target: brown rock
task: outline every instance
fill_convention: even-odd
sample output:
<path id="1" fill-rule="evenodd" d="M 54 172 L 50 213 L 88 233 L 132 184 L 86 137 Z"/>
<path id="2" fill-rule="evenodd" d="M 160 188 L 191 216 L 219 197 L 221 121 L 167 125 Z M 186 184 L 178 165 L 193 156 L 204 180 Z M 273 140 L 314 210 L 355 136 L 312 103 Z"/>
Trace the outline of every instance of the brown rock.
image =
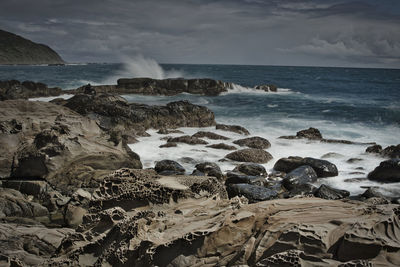
<path id="1" fill-rule="evenodd" d="M 231 125 L 217 124 L 216 127 L 217 130 L 229 131 L 234 132 L 239 134 L 248 135 L 250 134 L 248 130 L 241 126 L 237 125 Z"/>
<path id="2" fill-rule="evenodd" d="M 214 144 L 206 146 L 207 147 L 208 147 L 216 149 L 230 150 L 234 150 L 238 149 L 234 146 L 229 145 L 222 143 L 217 143 L 219 144 Z"/>
<path id="3" fill-rule="evenodd" d="M 264 150 L 260 149 L 255 149 L 249 148 L 251 149 L 244 149 L 233 152 L 225 156 L 226 158 L 237 161 L 244 162 L 262 163 L 266 163 L 272 159 L 273 158 L 271 154 Z"/>
<path id="4" fill-rule="evenodd" d="M 251 137 L 238 140 L 234 141 L 233 143 L 238 145 L 241 146 L 246 146 L 251 148 L 266 149 L 270 147 L 272 147 L 271 146 L 270 142 L 266 139 L 261 137 L 255 136 L 256 137 Z"/>

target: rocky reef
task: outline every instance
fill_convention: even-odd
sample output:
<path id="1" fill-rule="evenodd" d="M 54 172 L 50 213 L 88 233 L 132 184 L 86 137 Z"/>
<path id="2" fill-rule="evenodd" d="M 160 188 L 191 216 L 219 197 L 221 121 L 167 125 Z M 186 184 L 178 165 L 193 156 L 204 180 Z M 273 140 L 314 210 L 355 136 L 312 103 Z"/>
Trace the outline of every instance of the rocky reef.
<path id="1" fill-rule="evenodd" d="M 184 101 L 173 102 L 163 106 L 157 106 L 129 103 L 122 97 L 90 87 L 67 100 L 57 98 L 51 102 L 34 102 L 23 100 L 0 100 L 0 266 L 11 266 L 375 266 L 400 266 L 400 207 L 397 199 L 386 198 L 373 188 L 369 188 L 362 194 L 352 197 L 347 190 L 339 190 L 323 184 L 315 188 L 315 182 L 339 175 L 337 166 L 325 159 L 306 157 L 290 157 L 278 159 L 273 169 L 267 171 L 261 164 L 269 161 L 274 157 L 267 151 L 272 145 L 267 139 L 252 135 L 248 130 L 238 125 L 216 124 L 213 112 L 207 108 Z M 126 145 L 137 141 L 137 137 L 148 135 L 149 128 L 155 128 L 166 142 L 160 149 L 167 150 L 180 144 L 230 150 L 221 161 L 235 162 L 236 167 L 224 173 L 216 162 L 196 161 L 186 156 L 195 169 L 191 174 L 178 162 L 168 159 L 155 162 L 154 168 L 143 169 L 140 157 Z M 398 145 L 386 149 L 370 148 L 368 152 L 382 156 L 383 163 L 368 175 L 369 179 L 386 183 L 399 181 Z M 199 131 L 192 135 L 186 135 L 175 128 L 215 126 L 216 130 L 233 132 L 240 138 L 231 142 L 239 147 L 223 143 L 208 145 L 212 140 L 228 142 L 229 138 L 213 131 Z M 358 145 L 353 141 L 324 139 L 316 128 L 299 131 L 292 139 Z M 127 87 L 134 82 L 129 80 L 120 83 Z"/>

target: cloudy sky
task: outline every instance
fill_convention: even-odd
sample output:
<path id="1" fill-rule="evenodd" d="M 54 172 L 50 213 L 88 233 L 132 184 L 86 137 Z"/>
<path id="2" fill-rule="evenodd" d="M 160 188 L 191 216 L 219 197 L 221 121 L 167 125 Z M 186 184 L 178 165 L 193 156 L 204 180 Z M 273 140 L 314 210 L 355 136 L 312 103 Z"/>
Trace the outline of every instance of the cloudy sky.
<path id="1" fill-rule="evenodd" d="M 34 41 L 47 44 L 57 51 L 67 62 L 121 62 L 137 55 L 141 55 L 165 63 L 253 64 L 274 65 L 339 66 L 368 67 L 389 67 L 400 68 L 400 0 L 360 0 L 356 1 L 332 0 L 83 0 L 0 0 L 0 28 L 23 36 Z"/>

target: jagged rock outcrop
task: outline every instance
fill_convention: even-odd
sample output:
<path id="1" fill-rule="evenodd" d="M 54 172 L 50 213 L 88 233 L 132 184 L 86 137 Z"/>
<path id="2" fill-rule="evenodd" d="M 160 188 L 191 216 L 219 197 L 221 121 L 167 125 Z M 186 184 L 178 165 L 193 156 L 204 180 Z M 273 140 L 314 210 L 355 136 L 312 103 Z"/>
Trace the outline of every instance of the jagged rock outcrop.
<path id="1" fill-rule="evenodd" d="M 0 29 L 0 64 L 34 64 L 62 64 L 66 63 L 63 60 L 56 52 L 46 45 L 35 43 L 22 37 L 12 33 Z"/>
<path id="2" fill-rule="evenodd" d="M 342 265 L 351 266 L 361 262 L 363 266 L 376 265 L 398 265 L 400 261 L 400 222 L 398 205 L 389 204 L 378 205 L 354 201 L 326 200 L 313 197 L 272 200 L 249 204 L 242 198 L 235 197 L 230 199 L 203 197 L 188 198 L 184 196 L 190 186 L 185 186 L 170 180 L 170 186 L 164 185 L 163 178 L 147 183 L 141 183 L 138 175 L 126 174 L 125 170 L 122 175 L 114 176 L 111 181 L 106 181 L 92 205 L 93 212 L 85 216 L 84 221 L 77 232 L 64 239 L 55 256 L 47 263 L 77 265 L 145 266 L 236 266 L 240 265 L 253 266 L 337 266 Z M 149 207 L 148 200 L 162 205 L 153 204 Z M 174 196 L 177 201 L 169 201 Z M 137 185 L 129 187 L 129 183 Z M 143 202 L 133 201 L 143 199 Z"/>
<path id="3" fill-rule="evenodd" d="M 101 127 L 107 130 L 120 131 L 122 136 L 131 134 L 134 135 L 136 134 L 143 135 L 145 130 L 149 128 L 161 129 L 164 128 L 190 127 L 205 127 L 215 125 L 214 115 L 212 111 L 205 107 L 192 104 L 187 101 L 180 101 L 168 103 L 166 106 L 151 106 L 143 104 L 130 104 L 124 99 L 118 96 L 107 94 L 97 94 L 93 95 L 83 94 L 78 94 L 66 101 L 65 106 L 81 114 L 89 117 L 98 121 Z"/>
<path id="4" fill-rule="evenodd" d="M 53 88 L 50 88 L 45 84 L 39 82 L 37 83 L 30 81 L 26 81 L 22 82 L 22 83 L 16 80 L 9 80 L 7 81 L 0 81 L 0 101 L 8 100 L 21 99 L 25 99 L 37 97 L 58 96 L 62 94 L 62 89 L 57 87 Z"/>
<path id="5" fill-rule="evenodd" d="M 383 157 L 392 158 L 400 158 L 400 144 L 396 145 L 393 145 L 389 146 L 384 149 L 382 149 L 382 146 L 378 145 L 373 145 L 367 148 L 365 152 L 368 153 L 377 154 Z"/>
<path id="6" fill-rule="evenodd" d="M 15 179 L 45 179 L 57 189 L 67 193 L 71 188 L 90 187 L 97 187 L 96 181 L 111 171 L 124 167 L 141 168 L 140 158 L 122 142 L 116 143 L 109 141 L 110 135 L 99 128 L 95 121 L 81 115 L 67 108 L 50 103 L 19 100 L 0 101 L 0 121 L 17 125 L 17 130 L 7 131 L 0 133 L 0 160 L 1 164 L 0 176 Z"/>

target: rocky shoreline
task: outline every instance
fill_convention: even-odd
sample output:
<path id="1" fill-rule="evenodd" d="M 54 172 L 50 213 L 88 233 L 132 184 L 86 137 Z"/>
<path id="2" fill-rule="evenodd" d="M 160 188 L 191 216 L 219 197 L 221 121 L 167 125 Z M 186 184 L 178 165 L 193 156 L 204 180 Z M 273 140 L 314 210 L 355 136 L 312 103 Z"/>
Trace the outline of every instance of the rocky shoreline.
<path id="1" fill-rule="evenodd" d="M 35 102 L 22 99 L 38 96 L 52 96 L 66 92 L 53 91 L 44 86 L 5 82 L 0 83 L 0 186 L 0 264 L 7 266 L 309 266 L 343 266 L 400 265 L 400 207 L 398 198 L 388 199 L 371 187 L 359 196 L 350 196 L 349 192 L 322 185 L 318 188 L 312 185 L 315 181 L 338 175 L 338 167 L 324 159 L 305 157 L 291 157 L 278 159 L 270 173 L 260 164 L 271 160 L 273 156 L 267 151 L 272 145 L 267 139 L 253 135 L 242 126 L 218 124 L 212 111 L 207 108 L 184 101 L 172 102 L 163 107 L 129 103 L 117 94 L 133 93 L 152 94 L 172 94 L 190 91 L 195 94 L 216 95 L 222 92 L 227 85 L 207 80 L 199 82 L 205 89 L 191 85 L 190 80 L 168 80 L 162 87 L 154 80 L 120 80 L 117 86 L 111 88 L 86 86 L 76 90 L 70 99 L 56 99 L 50 102 Z M 167 159 L 157 162 L 152 169 L 144 169 L 139 156 L 127 146 L 139 137 L 148 135 L 147 129 L 156 129 L 165 136 L 165 149 L 181 143 L 195 146 L 199 144 L 208 145 L 207 139 L 221 141 L 214 149 L 226 149 L 225 160 L 236 162 L 236 167 L 228 172 L 222 172 L 217 162 L 203 162 L 195 164 L 195 169 L 191 175 L 178 162 Z M 384 183 L 400 182 L 400 145 L 384 148 L 372 143 L 366 152 L 382 156 L 382 163 L 365 178 Z M 213 131 L 200 131 L 193 135 L 167 136 L 181 127 L 211 127 L 217 130 L 234 132 L 244 137 L 233 141 L 234 146 L 223 143 L 229 138 Z M 304 139 L 313 142 L 329 142 L 350 145 L 360 145 L 350 140 L 324 139 L 318 129 L 311 128 L 297 132 L 296 136 L 282 137 L 291 140 Z M 178 88 L 173 92 L 161 90 L 169 87 Z"/>

